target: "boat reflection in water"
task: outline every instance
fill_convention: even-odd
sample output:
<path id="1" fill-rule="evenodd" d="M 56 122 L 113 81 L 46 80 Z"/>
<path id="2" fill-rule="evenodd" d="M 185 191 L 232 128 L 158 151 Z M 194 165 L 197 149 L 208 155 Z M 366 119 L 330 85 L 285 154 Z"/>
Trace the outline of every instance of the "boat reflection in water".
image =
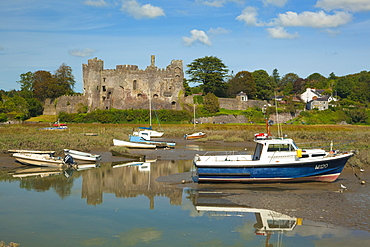
<path id="1" fill-rule="evenodd" d="M 226 195 L 225 193 L 219 192 L 215 192 L 197 191 L 195 194 L 194 206 L 198 212 L 205 212 L 212 217 L 228 217 L 232 216 L 237 217 L 245 217 L 249 213 L 254 213 L 256 222 L 253 226 L 255 235 L 266 236 L 265 246 L 269 247 L 274 246 L 270 242 L 272 234 L 277 234 L 277 246 L 281 246 L 282 242 L 282 235 L 289 231 L 293 231 L 294 228 L 302 225 L 302 218 L 292 217 L 272 210 L 253 208 L 232 203 L 222 197 Z"/>

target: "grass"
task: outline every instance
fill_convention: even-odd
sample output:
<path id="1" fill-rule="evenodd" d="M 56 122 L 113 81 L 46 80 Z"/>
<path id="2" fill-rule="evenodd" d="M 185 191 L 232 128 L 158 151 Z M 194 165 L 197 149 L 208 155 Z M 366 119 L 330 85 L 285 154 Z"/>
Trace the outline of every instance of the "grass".
<path id="1" fill-rule="evenodd" d="M 61 151 L 65 148 L 86 151 L 99 148 L 104 149 L 108 149 L 113 146 L 112 139 L 128 140 L 128 136 L 139 125 L 121 124 L 69 124 L 67 130 L 58 131 L 54 130 L 50 131 L 40 130 L 40 128 L 50 126 L 50 124 L 40 123 L 28 123 L 26 124 L 0 125 L 0 150 L 17 149 L 52 150 Z M 338 125 L 281 125 L 283 133 L 294 139 L 297 144 L 303 148 L 323 148 L 328 150 L 332 141 L 333 143 L 333 148 L 341 150 L 358 150 L 359 154 L 349 160 L 354 166 L 363 167 L 369 165 L 370 161 L 370 154 L 367 153 L 370 148 L 370 126 Z M 207 133 L 207 137 L 200 140 L 205 141 L 215 141 L 238 142 L 253 141 L 254 133 L 266 131 L 264 125 L 246 124 L 240 125 L 232 124 L 203 124 L 197 125 L 195 129 L 191 124 L 166 124 L 161 126 L 165 133 L 166 138 L 181 138 L 185 135 L 196 131 L 202 131 Z M 275 125 L 271 127 L 271 132 L 276 135 L 279 128 Z M 85 133 L 96 133 L 98 136 L 86 136 Z M 343 142 L 346 145 L 338 145 Z"/>

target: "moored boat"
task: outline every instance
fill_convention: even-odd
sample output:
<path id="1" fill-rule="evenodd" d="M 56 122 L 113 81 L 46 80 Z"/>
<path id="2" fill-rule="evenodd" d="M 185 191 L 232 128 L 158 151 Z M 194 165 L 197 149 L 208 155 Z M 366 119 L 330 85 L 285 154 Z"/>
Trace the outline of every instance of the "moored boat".
<path id="1" fill-rule="evenodd" d="M 353 152 L 346 152 L 342 153 L 336 152 L 327 152 L 321 149 L 307 150 L 299 149 L 292 139 L 286 138 L 270 138 L 264 139 L 255 139 L 256 147 L 253 155 L 242 154 L 204 155 L 196 155 L 193 161 L 197 171 L 197 176 L 195 179 L 199 182 L 244 182 L 248 183 L 261 182 L 289 182 L 312 181 L 333 182 L 338 178 L 349 158 L 353 156 Z"/>
<path id="2" fill-rule="evenodd" d="M 74 160 L 71 156 L 67 155 L 63 158 L 59 157 L 55 157 L 49 154 L 45 154 L 25 153 L 14 153 L 12 156 L 19 162 L 23 164 L 36 166 L 55 167 L 60 167 L 69 166 L 75 164 Z"/>
<path id="3" fill-rule="evenodd" d="M 25 150 L 11 149 L 7 151 L 10 153 L 27 153 L 44 154 L 48 154 L 52 155 L 56 152 L 55 151 L 47 150 Z"/>
<path id="4" fill-rule="evenodd" d="M 206 136 L 206 133 L 202 132 L 197 132 L 190 134 L 186 134 L 184 137 L 184 139 L 189 140 L 193 139 L 197 139 L 202 138 Z"/>
<path id="5" fill-rule="evenodd" d="M 174 148 L 176 144 L 175 142 L 157 141 L 147 140 L 142 137 L 138 136 L 131 135 L 129 136 L 130 142 L 142 143 L 149 144 L 153 144 L 157 146 L 155 147 L 162 148 Z"/>
<path id="6" fill-rule="evenodd" d="M 155 149 L 156 147 L 157 146 L 153 144 L 139 143 L 128 141 L 121 140 L 115 139 L 113 139 L 113 142 L 114 146 L 121 146 L 129 148 L 142 148 Z"/>
<path id="7" fill-rule="evenodd" d="M 75 150 L 68 149 L 64 149 L 65 156 L 66 155 L 68 154 L 71 155 L 74 159 L 86 161 L 90 161 L 94 162 L 100 160 L 101 160 L 101 155 L 89 153 L 88 152 L 84 152 Z"/>

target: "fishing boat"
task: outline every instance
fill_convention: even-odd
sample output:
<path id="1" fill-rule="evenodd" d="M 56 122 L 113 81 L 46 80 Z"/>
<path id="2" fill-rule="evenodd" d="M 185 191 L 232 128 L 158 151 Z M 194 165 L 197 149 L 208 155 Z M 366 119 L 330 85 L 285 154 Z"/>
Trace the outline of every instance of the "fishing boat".
<path id="1" fill-rule="evenodd" d="M 153 144 L 140 143 L 134 142 L 121 140 L 115 139 L 113 139 L 113 145 L 116 146 L 121 146 L 129 148 L 142 148 L 155 149 L 157 145 Z"/>
<path id="2" fill-rule="evenodd" d="M 161 148 L 174 148 L 176 144 L 175 142 L 157 141 L 147 140 L 142 137 L 138 136 L 130 135 L 129 138 L 131 142 L 141 143 L 152 144 L 156 145 L 156 147 Z"/>
<path id="3" fill-rule="evenodd" d="M 23 164 L 36 166 L 55 167 L 59 167 L 70 166 L 76 163 L 74 161 L 73 158 L 69 155 L 67 155 L 63 158 L 59 157 L 55 157 L 49 154 L 45 154 L 25 153 L 14 153 L 12 156 L 19 162 Z"/>
<path id="4" fill-rule="evenodd" d="M 70 155 L 75 159 L 79 160 L 95 162 L 96 161 L 101 160 L 101 155 L 89 153 L 88 152 L 84 152 L 75 150 L 68 149 L 64 149 L 64 151 L 65 155 L 69 154 Z"/>
<path id="5" fill-rule="evenodd" d="M 189 140 L 202 138 L 206 136 L 206 133 L 202 132 L 195 132 L 197 133 L 190 134 L 186 134 L 184 137 L 184 139 Z"/>
<path id="6" fill-rule="evenodd" d="M 266 134 L 259 133 L 254 135 L 255 149 L 254 154 L 238 154 L 234 152 L 218 155 L 196 155 L 193 160 L 198 175 L 193 179 L 199 182 L 238 182 L 242 183 L 285 182 L 307 182 L 311 181 L 326 182 L 333 182 L 339 177 L 343 169 L 349 158 L 353 156 L 353 152 L 345 152 L 333 151 L 332 149 L 328 152 L 322 149 L 300 149 L 291 138 L 287 138 L 282 133 L 280 126 L 278 124 L 278 133 L 279 137 L 275 137 L 271 134 L 268 119 L 266 116 L 266 105 L 262 110 L 265 115 L 266 129 Z"/>
<path id="7" fill-rule="evenodd" d="M 333 151 L 327 152 L 321 149 L 305 150 L 300 149 L 291 138 L 277 138 L 271 137 L 263 140 L 255 139 L 256 145 L 254 154 L 250 155 L 246 154 L 234 154 L 236 153 L 217 155 L 195 155 L 193 162 L 197 171 L 197 176 L 195 179 L 199 182 L 244 182 L 248 183 L 261 182 L 293 182 L 310 181 L 333 182 L 339 177 L 348 159 L 355 154 L 352 152 L 343 152 Z"/>

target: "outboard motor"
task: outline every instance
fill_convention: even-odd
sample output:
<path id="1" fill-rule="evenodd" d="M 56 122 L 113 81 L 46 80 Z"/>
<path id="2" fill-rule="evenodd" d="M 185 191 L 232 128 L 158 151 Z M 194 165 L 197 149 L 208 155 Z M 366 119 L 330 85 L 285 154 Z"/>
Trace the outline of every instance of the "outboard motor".
<path id="1" fill-rule="evenodd" d="M 73 157 L 71 155 L 67 154 L 67 156 L 66 154 L 63 160 L 64 163 L 68 165 L 72 165 L 75 164 Z"/>

